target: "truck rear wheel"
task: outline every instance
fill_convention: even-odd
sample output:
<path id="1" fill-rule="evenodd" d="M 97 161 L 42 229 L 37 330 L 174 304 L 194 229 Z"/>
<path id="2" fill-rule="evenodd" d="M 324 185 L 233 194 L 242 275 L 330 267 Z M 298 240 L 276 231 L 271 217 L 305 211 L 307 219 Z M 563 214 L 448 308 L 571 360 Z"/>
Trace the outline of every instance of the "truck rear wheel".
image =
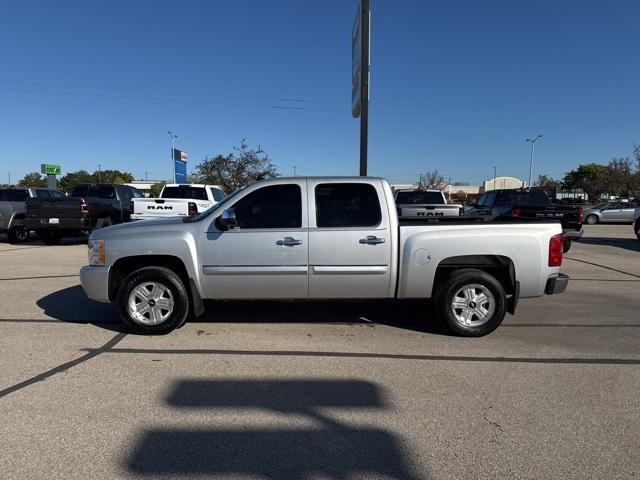
<path id="1" fill-rule="evenodd" d="M 487 335 L 497 328 L 503 321 L 506 311 L 506 295 L 503 287 L 497 279 L 484 271 L 473 269 L 463 269 L 454 272 L 446 279 L 434 297 L 434 301 L 436 312 L 444 323 L 456 334 L 468 337 L 477 337 Z"/>
<path id="2" fill-rule="evenodd" d="M 7 233 L 9 242 L 12 243 L 26 243 L 29 239 L 29 229 L 24 225 L 15 225 L 9 229 Z"/>
<path id="3" fill-rule="evenodd" d="M 180 277 L 171 270 L 161 267 L 145 267 L 131 273 L 124 280 L 116 299 L 118 313 L 123 322 L 134 332 L 144 334 L 166 334 L 183 325 L 189 313 L 189 303 L 187 291 Z"/>

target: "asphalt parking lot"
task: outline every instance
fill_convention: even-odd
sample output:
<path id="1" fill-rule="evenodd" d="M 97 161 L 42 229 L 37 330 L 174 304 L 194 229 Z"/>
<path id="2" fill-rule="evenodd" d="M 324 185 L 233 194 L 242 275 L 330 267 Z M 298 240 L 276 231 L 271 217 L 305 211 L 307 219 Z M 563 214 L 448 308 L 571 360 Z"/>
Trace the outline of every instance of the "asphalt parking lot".
<path id="1" fill-rule="evenodd" d="M 640 479 L 640 245 L 628 224 L 587 226 L 586 237 L 567 254 L 562 271 L 573 277 L 565 295 L 521 300 L 516 316 L 509 316 L 498 330 L 485 338 L 469 339 L 447 336 L 433 320 L 424 304 L 364 303 L 209 303 L 207 315 L 164 337 L 137 336 L 124 333 L 112 307 L 87 300 L 79 285 L 78 268 L 86 262 L 86 244 L 72 240 L 51 248 L 36 242 L 17 246 L 0 237 L 0 477 L 8 479 L 55 478 L 278 478 L 492 479 L 497 478 Z"/>

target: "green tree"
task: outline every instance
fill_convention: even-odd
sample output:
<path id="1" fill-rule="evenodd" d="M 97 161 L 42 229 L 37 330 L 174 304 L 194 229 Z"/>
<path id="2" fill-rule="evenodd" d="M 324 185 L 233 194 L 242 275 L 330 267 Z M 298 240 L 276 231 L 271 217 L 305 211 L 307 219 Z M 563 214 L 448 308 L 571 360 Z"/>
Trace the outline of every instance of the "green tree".
<path id="1" fill-rule="evenodd" d="M 547 188 L 556 188 L 560 186 L 561 182 L 546 175 L 539 175 L 537 180 L 535 181 L 534 186 L 538 187 Z"/>
<path id="2" fill-rule="evenodd" d="M 77 170 L 79 171 L 70 172 L 61 177 L 59 181 L 59 185 L 62 189 L 68 193 L 71 193 L 72 191 L 77 185 L 87 183 L 94 183 L 93 176 L 85 170 Z"/>
<path id="3" fill-rule="evenodd" d="M 226 192 L 230 193 L 252 182 L 277 177 L 279 172 L 268 155 L 260 146 L 251 149 L 244 138 L 238 147 L 234 147 L 234 152 L 224 155 L 220 154 L 210 158 L 206 157 L 201 163 L 196 166 L 196 175 L 199 180 L 204 183 L 220 185 Z"/>
<path id="4" fill-rule="evenodd" d="M 162 190 L 166 184 L 166 182 L 157 182 L 159 183 L 154 183 L 150 188 L 150 196 L 154 198 L 158 198 L 159 197 Z"/>
<path id="5" fill-rule="evenodd" d="M 610 191 L 611 183 L 609 176 L 610 172 L 608 166 L 594 163 L 581 165 L 575 170 L 568 172 L 563 179 L 563 184 L 564 188 L 572 190 L 581 189 L 589 196 L 589 200 L 595 201 L 604 193 Z"/>
<path id="6" fill-rule="evenodd" d="M 107 169 L 109 170 L 96 171 L 91 175 L 94 179 L 94 183 L 99 183 L 97 182 L 112 184 L 120 184 L 129 183 L 133 181 L 135 177 L 130 173 L 111 169 Z"/>
<path id="7" fill-rule="evenodd" d="M 47 183 L 46 179 L 40 173 L 36 172 L 32 172 L 25 175 L 17 184 L 27 187 L 46 187 Z"/>
<path id="8" fill-rule="evenodd" d="M 625 196 L 636 190 L 637 186 L 637 176 L 634 170 L 632 161 L 627 157 L 614 157 L 608 164 L 610 184 L 610 193 L 611 193 L 621 196 Z"/>

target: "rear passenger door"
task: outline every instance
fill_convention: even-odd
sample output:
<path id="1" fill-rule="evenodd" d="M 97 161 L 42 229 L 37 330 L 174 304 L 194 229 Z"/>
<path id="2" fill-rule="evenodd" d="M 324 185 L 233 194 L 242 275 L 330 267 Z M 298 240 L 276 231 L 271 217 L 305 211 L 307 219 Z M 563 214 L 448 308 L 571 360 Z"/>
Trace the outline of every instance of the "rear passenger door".
<path id="1" fill-rule="evenodd" d="M 379 201 L 384 198 L 382 181 L 353 181 L 336 183 L 319 180 L 308 180 L 308 188 L 310 228 L 309 233 L 309 298 L 385 298 L 389 296 L 392 247 L 391 234 L 388 215 L 382 213 L 389 207 Z"/>

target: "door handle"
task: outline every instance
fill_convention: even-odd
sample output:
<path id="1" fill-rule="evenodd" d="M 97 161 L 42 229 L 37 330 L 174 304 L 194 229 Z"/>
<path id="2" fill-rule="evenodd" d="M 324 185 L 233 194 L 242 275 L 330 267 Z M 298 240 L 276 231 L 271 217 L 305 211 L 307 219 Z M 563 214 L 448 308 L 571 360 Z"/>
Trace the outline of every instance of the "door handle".
<path id="1" fill-rule="evenodd" d="M 295 239 L 292 237 L 285 237 L 284 239 L 276 241 L 276 245 L 281 246 L 295 246 L 300 245 L 304 242 L 301 241 L 303 240 Z"/>
<path id="2" fill-rule="evenodd" d="M 372 245 L 385 243 L 385 239 L 383 238 L 379 238 L 371 235 L 361 239 L 359 241 L 360 244 L 365 244 Z"/>

